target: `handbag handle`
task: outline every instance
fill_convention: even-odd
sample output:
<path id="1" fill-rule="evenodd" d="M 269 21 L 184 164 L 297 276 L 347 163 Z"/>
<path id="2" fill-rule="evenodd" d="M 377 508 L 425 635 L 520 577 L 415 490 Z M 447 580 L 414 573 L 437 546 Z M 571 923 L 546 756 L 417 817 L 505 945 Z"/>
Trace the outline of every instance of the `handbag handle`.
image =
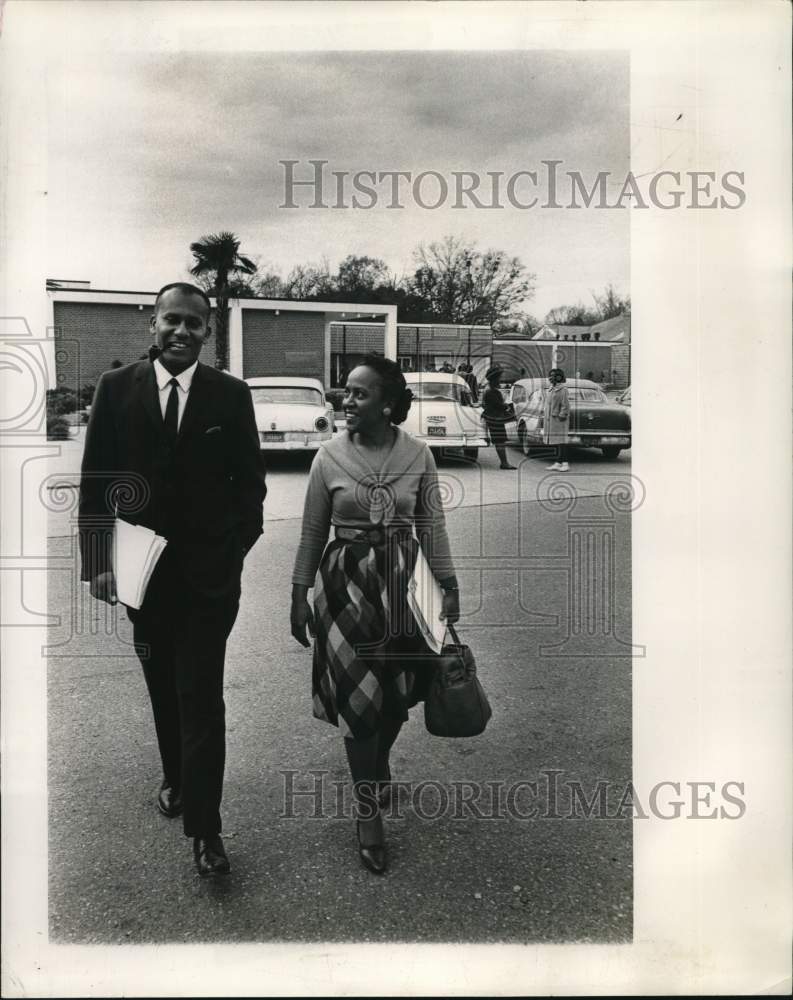
<path id="1" fill-rule="evenodd" d="M 453 625 L 450 623 L 446 625 L 446 631 L 450 634 L 455 645 L 461 645 L 458 635 Z"/>

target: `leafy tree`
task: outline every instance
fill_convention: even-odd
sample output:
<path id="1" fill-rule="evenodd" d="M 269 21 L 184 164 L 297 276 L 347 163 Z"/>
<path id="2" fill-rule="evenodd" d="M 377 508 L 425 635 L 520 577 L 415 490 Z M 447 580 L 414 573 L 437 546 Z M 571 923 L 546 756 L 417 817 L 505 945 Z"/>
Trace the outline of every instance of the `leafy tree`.
<path id="1" fill-rule="evenodd" d="M 275 270 L 269 269 L 257 274 L 252 283 L 254 287 L 256 295 L 266 298 L 276 298 L 285 297 L 284 284 L 279 274 Z"/>
<path id="2" fill-rule="evenodd" d="M 503 251 L 488 250 L 484 252 L 456 237 L 448 236 L 442 240 L 419 246 L 414 253 L 416 269 L 408 284 L 409 290 L 427 302 L 434 319 L 443 322 L 477 324 L 491 324 L 533 296 L 535 276 L 526 272 L 525 267 L 517 257 L 510 257 Z"/>
<path id="3" fill-rule="evenodd" d="M 533 315 L 523 311 L 514 311 L 508 315 L 497 319 L 493 324 L 493 330 L 497 333 L 516 333 L 526 336 L 531 336 L 540 328 L 541 324 Z"/>
<path id="4" fill-rule="evenodd" d="M 345 293 L 353 298 L 364 293 L 370 294 L 377 288 L 386 287 L 389 279 L 389 271 L 384 261 L 364 255 L 348 255 L 339 266 L 335 282 L 338 291 Z"/>
<path id="5" fill-rule="evenodd" d="M 211 284 L 208 291 L 216 297 L 215 324 L 216 350 L 216 367 L 222 369 L 228 368 L 228 302 L 230 297 L 244 293 L 240 288 L 249 287 L 240 276 L 253 274 L 257 271 L 255 262 L 239 253 L 240 241 L 233 233 L 225 231 L 207 236 L 189 246 L 196 263 L 189 270 L 195 278 L 209 277 Z"/>

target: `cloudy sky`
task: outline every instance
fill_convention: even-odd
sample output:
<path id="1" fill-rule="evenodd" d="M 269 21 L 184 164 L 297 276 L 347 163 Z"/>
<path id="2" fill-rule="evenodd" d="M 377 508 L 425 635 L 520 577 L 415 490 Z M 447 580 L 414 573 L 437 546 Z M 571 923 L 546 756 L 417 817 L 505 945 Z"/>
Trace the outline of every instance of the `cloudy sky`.
<path id="1" fill-rule="evenodd" d="M 410 271 L 413 248 L 451 233 L 518 256 L 537 279 L 536 295 L 525 307 L 540 318 L 553 306 L 585 301 L 608 283 L 629 292 L 629 210 L 516 209 L 502 195 L 503 209 L 452 208 L 453 196 L 437 210 L 421 209 L 406 190 L 403 209 L 388 209 L 387 185 L 378 186 L 380 201 L 373 209 L 309 209 L 308 192 L 295 197 L 301 208 L 285 209 L 283 159 L 299 160 L 298 176 L 310 176 L 309 158 L 328 160 L 327 171 L 438 171 L 451 181 L 451 171 L 495 171 L 542 170 L 541 160 L 556 159 L 591 180 L 601 170 L 623 178 L 629 167 L 628 56 L 617 52 L 362 52 L 219 54 L 113 54 L 104 58 L 64 57 L 50 61 L 48 77 L 48 273 L 50 277 L 90 279 L 93 288 L 145 290 L 186 274 L 190 241 L 226 228 L 240 235 L 243 251 L 255 255 L 285 275 L 293 264 L 329 259 L 332 267 L 350 253 L 382 257 L 398 275 Z M 429 182 L 423 196 L 431 202 L 438 189 Z"/>

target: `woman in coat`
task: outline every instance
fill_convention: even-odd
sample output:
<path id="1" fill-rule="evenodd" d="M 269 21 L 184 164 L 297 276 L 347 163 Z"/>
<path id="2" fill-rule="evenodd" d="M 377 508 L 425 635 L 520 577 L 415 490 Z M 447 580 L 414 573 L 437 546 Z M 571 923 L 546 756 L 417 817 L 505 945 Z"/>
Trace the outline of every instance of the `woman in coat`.
<path id="1" fill-rule="evenodd" d="M 507 439 L 505 423 L 513 417 L 499 389 L 499 383 L 503 370 L 499 365 L 494 365 L 485 373 L 485 378 L 488 383 L 488 387 L 483 394 L 482 400 L 483 406 L 483 412 L 482 416 L 486 424 L 489 438 L 496 450 L 500 463 L 499 468 L 508 470 L 517 468 L 509 463 L 506 453 L 506 445 Z"/>
<path id="2" fill-rule="evenodd" d="M 400 430 L 413 398 L 397 363 L 379 356 L 369 356 L 348 375 L 343 404 L 348 430 L 325 443 L 313 460 L 306 497 L 301 536 L 293 573 L 291 631 L 298 642 L 308 647 L 307 628 L 314 638 L 312 687 L 314 716 L 339 728 L 343 737 L 354 789 L 359 857 L 370 871 L 382 875 L 387 865 L 381 812 L 391 792 L 389 753 L 412 706 L 425 697 L 428 677 L 417 658 L 428 652 L 407 605 L 407 587 L 420 545 L 443 590 L 443 617 L 451 624 L 459 619 L 459 595 L 439 493 L 435 462 L 427 445 Z M 313 610 L 307 592 L 313 586 Z M 336 536 L 327 544 L 331 526 Z"/>
<path id="3" fill-rule="evenodd" d="M 549 370 L 549 389 L 546 394 L 544 408 L 544 422 L 545 442 L 556 448 L 556 460 L 548 469 L 554 471 L 569 471 L 568 450 L 570 405 L 568 392 L 565 384 L 566 380 L 563 370 L 559 368 Z"/>

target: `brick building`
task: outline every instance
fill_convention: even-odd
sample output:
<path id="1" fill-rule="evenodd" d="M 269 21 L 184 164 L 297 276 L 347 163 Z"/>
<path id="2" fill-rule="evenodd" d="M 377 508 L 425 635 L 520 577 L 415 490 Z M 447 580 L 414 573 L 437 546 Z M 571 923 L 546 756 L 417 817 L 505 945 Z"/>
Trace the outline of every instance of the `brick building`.
<path id="1" fill-rule="evenodd" d="M 490 362 L 493 335 L 489 327 L 396 324 L 396 306 L 241 298 L 229 304 L 229 371 L 240 377 L 275 374 L 317 377 L 329 388 L 342 384 L 342 376 L 371 350 L 399 359 L 404 370 L 415 370 L 470 361 L 480 378 Z M 149 323 L 155 297 L 154 292 L 122 292 L 89 289 L 88 282 L 51 282 L 47 288 L 54 337 L 57 384 L 76 390 L 87 384 L 95 384 L 102 372 L 120 364 L 128 364 L 145 355 L 151 343 Z M 205 349 L 204 361 L 213 362 L 214 352 L 211 340 Z"/>
<path id="2" fill-rule="evenodd" d="M 493 334 L 489 326 L 466 326 L 447 324 L 415 324 L 397 323 L 397 358 L 403 371 L 426 370 L 430 367 L 438 369 L 445 363 L 452 365 L 455 370 L 460 363 L 471 363 L 479 379 L 489 365 L 492 352 Z M 381 323 L 352 321 L 333 322 L 331 326 L 331 385 L 341 385 L 344 368 L 348 371 L 370 350 L 383 351 L 384 330 Z"/>
<path id="3" fill-rule="evenodd" d="M 631 316 L 624 314 L 589 327 L 581 326 L 546 325 L 530 337 L 511 334 L 493 339 L 493 360 L 499 362 L 505 369 L 504 379 L 509 382 L 522 377 L 545 377 L 550 367 L 562 367 L 570 377 L 590 378 L 617 388 L 623 388 L 631 383 L 630 362 Z"/>
<path id="4" fill-rule="evenodd" d="M 49 326 L 53 333 L 55 384 L 78 390 L 82 385 L 95 384 L 102 372 L 120 364 L 129 364 L 145 354 L 152 341 L 149 325 L 156 292 L 124 292 L 60 287 L 48 282 L 47 294 L 50 311 Z M 229 302 L 229 370 L 240 378 L 275 373 L 319 378 L 326 385 L 331 385 L 331 326 L 334 320 L 347 315 L 372 314 L 372 307 L 356 303 L 336 303 L 262 299 L 240 299 Z M 377 306 L 378 349 L 390 357 L 395 357 L 397 347 L 396 306 Z M 212 364 L 214 352 L 211 340 L 205 349 L 205 360 Z"/>
<path id="5" fill-rule="evenodd" d="M 329 388 L 342 385 L 343 377 L 367 351 L 378 351 L 398 359 L 404 371 L 412 371 L 470 362 L 480 382 L 492 359 L 505 366 L 505 381 L 519 378 L 523 368 L 527 376 L 544 376 L 554 363 L 573 375 L 579 373 L 622 388 L 630 383 L 630 316 L 620 316 L 592 327 L 545 327 L 531 338 L 516 335 L 494 336 L 489 326 L 397 323 L 397 306 L 272 299 L 243 298 L 229 302 L 229 368 L 238 377 L 277 374 L 317 377 Z M 152 340 L 148 325 L 156 293 L 91 290 L 87 282 L 47 282 L 57 384 L 76 390 L 87 384 L 95 384 L 102 372 L 118 364 L 128 364 L 145 354 Z M 204 358 L 211 363 L 215 352 L 210 340 Z"/>

